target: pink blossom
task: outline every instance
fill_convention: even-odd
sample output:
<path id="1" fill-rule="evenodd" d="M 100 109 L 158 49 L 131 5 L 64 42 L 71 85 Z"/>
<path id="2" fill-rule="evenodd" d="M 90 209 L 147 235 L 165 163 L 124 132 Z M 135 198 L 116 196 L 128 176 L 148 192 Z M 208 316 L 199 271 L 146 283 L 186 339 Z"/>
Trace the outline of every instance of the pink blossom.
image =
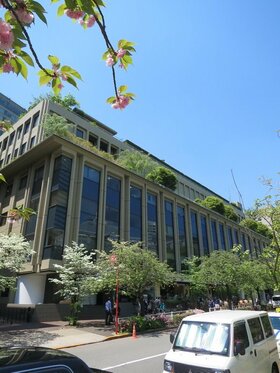
<path id="1" fill-rule="evenodd" d="M 68 77 L 68 76 L 62 73 L 61 76 L 61 77 L 63 81 L 67 81 Z"/>
<path id="2" fill-rule="evenodd" d="M 123 109 L 129 104 L 130 100 L 130 98 L 126 96 L 122 96 L 122 94 L 111 106 L 112 108 L 117 109 Z"/>
<path id="3" fill-rule="evenodd" d="M 115 62 L 113 58 L 109 53 L 107 56 L 106 63 L 106 65 L 109 67 L 113 66 L 115 63 Z"/>
<path id="4" fill-rule="evenodd" d="M 93 26 L 96 20 L 94 16 L 92 15 L 90 15 L 88 20 L 86 22 L 87 27 L 89 28 Z"/>
<path id="5" fill-rule="evenodd" d="M 12 45 L 14 41 L 14 37 L 11 26 L 6 22 L 1 19 L 0 20 L 0 49 L 4 50 L 8 50 L 12 48 Z"/>
<path id="6" fill-rule="evenodd" d="M 20 21 L 24 24 L 28 25 L 32 23 L 34 19 L 34 15 L 30 12 L 23 8 L 20 8 L 16 10 L 15 11 Z"/>
<path id="7" fill-rule="evenodd" d="M 126 55 L 126 50 L 125 50 L 121 48 L 117 51 L 117 57 L 120 58 L 124 57 L 125 53 Z"/>
<path id="8" fill-rule="evenodd" d="M 59 83 L 57 87 L 60 89 L 61 89 L 65 86 L 61 83 L 60 84 Z"/>
<path id="9" fill-rule="evenodd" d="M 64 14 L 68 16 L 69 18 L 77 20 L 83 17 L 84 16 L 84 12 L 80 10 L 76 10 L 66 9 L 64 12 Z"/>
<path id="10" fill-rule="evenodd" d="M 3 66 L 3 72 L 6 73 L 14 72 L 14 70 L 13 66 L 9 63 L 5 63 Z"/>

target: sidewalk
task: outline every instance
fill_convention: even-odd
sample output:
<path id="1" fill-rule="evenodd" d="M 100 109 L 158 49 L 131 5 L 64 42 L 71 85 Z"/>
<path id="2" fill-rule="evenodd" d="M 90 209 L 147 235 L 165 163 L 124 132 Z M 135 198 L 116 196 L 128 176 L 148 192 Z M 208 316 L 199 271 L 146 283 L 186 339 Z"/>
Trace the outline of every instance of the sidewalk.
<path id="1" fill-rule="evenodd" d="M 115 335 L 115 325 L 105 326 L 103 320 L 84 320 L 79 322 L 79 326 L 77 327 L 68 326 L 66 322 L 61 321 L 44 323 L 32 323 L 14 324 L 10 325 L 6 324 L 0 324 L 0 347 L 14 347 L 35 346 L 48 347 L 58 349 L 68 348 L 80 345 L 95 343 L 105 341 L 110 339 L 122 337 L 122 335 L 118 336 Z"/>

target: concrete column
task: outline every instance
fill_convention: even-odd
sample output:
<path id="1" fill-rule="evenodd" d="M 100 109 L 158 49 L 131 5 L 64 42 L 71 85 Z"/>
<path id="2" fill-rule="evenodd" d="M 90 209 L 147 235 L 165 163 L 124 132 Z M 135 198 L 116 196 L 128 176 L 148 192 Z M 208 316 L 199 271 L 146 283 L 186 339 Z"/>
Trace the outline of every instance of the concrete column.
<path id="1" fill-rule="evenodd" d="M 44 301 L 45 286 L 46 280 L 46 275 L 38 274 L 30 274 L 26 275 L 23 275 L 18 278 L 18 284 L 16 293 L 15 298 L 15 304 L 34 304 L 43 303 Z"/>

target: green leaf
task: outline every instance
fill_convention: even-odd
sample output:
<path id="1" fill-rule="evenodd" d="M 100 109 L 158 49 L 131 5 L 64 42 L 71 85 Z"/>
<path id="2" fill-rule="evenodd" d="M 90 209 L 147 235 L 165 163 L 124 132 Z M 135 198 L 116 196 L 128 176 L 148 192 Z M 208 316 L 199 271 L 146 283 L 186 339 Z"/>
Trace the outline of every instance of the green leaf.
<path id="1" fill-rule="evenodd" d="M 123 86 L 119 86 L 118 90 L 120 93 L 124 93 L 127 89 L 128 87 L 125 85 L 121 85 Z"/>
<path id="2" fill-rule="evenodd" d="M 116 97 L 112 96 L 110 97 L 105 101 L 110 104 L 111 104 L 115 102 L 116 101 Z"/>
<path id="3" fill-rule="evenodd" d="M 65 4 L 61 4 L 58 8 L 57 11 L 57 15 L 59 16 L 63 16 L 64 14 L 64 12 L 66 8 Z"/>
<path id="4" fill-rule="evenodd" d="M 28 64 L 31 66 L 34 66 L 34 63 L 30 55 L 23 51 L 21 51 L 18 55 Z"/>
<path id="5" fill-rule="evenodd" d="M 60 93 L 61 89 L 59 86 L 61 84 L 61 80 L 60 78 L 56 78 L 52 80 L 52 88 L 55 95 L 58 95 Z"/>
<path id="6" fill-rule="evenodd" d="M 65 66 L 62 66 L 60 70 L 62 71 L 60 72 L 64 72 L 72 75 L 81 80 L 82 80 L 81 75 L 75 70 L 69 66 L 63 65 Z"/>
<path id="7" fill-rule="evenodd" d="M 71 77 L 68 76 L 67 81 L 67 82 L 77 88 L 77 84 L 75 80 Z"/>
<path id="8" fill-rule="evenodd" d="M 0 175 L 0 181 L 5 182 L 6 182 L 6 180 L 3 174 L 1 172 Z"/>
<path id="9" fill-rule="evenodd" d="M 41 76 L 39 80 L 39 84 L 41 85 L 45 85 L 49 83 L 53 78 L 47 75 L 43 75 L 45 76 Z"/>
<path id="10" fill-rule="evenodd" d="M 20 71 L 21 75 L 25 78 L 23 79 L 27 79 L 28 71 L 27 67 L 24 61 L 18 58 L 17 57 L 17 62 L 20 66 Z"/>
<path id="11" fill-rule="evenodd" d="M 50 55 L 49 54 L 48 58 L 50 62 L 54 65 L 59 65 L 60 61 L 59 61 L 58 57 Z"/>

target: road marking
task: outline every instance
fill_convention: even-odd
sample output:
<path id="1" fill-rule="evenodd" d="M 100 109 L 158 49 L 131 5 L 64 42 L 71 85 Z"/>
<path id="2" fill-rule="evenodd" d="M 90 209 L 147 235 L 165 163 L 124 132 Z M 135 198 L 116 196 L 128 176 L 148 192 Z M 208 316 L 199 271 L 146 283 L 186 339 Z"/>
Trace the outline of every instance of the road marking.
<path id="1" fill-rule="evenodd" d="M 162 356 L 167 354 L 167 352 L 163 353 L 147 357 L 135 360 L 134 360 L 117 365 L 103 368 L 101 369 L 107 370 L 116 368 L 127 365 L 136 363 L 147 360 Z"/>

